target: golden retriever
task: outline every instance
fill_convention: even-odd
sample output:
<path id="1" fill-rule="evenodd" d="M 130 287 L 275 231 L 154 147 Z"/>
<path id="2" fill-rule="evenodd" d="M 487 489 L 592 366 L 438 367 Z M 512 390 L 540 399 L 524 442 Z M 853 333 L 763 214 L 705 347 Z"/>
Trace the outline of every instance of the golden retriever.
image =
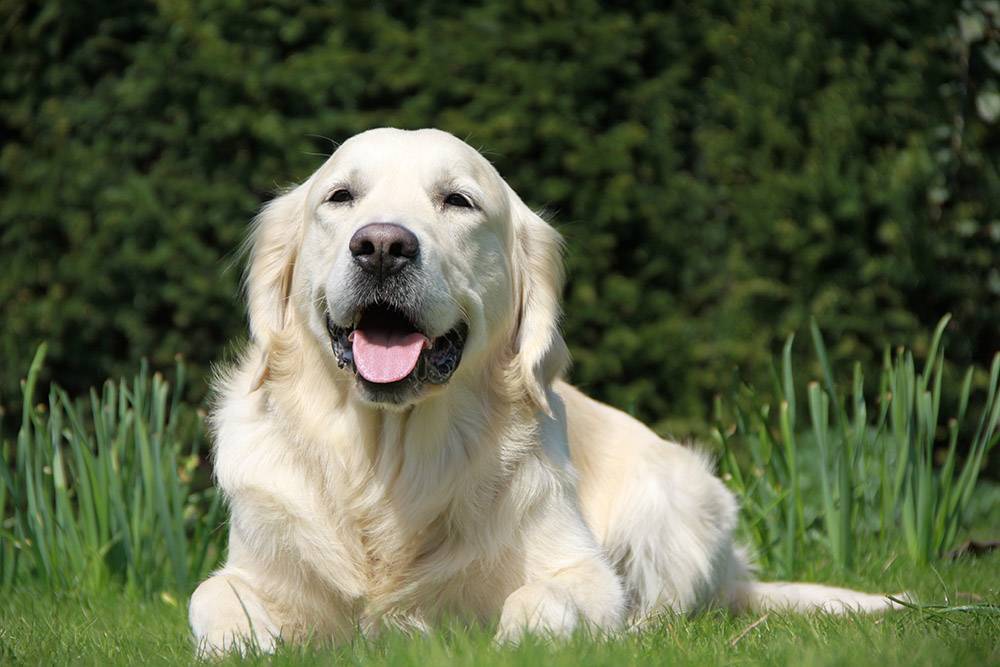
<path id="1" fill-rule="evenodd" d="M 515 642 L 526 630 L 563 638 L 581 626 L 609 632 L 666 610 L 688 614 L 708 606 L 876 611 L 894 606 L 885 596 L 814 585 L 754 582 L 733 537 L 738 505 L 700 452 L 663 440 L 632 417 L 587 397 L 561 379 L 569 358 L 559 328 L 562 275 L 560 235 L 527 207 L 482 155 L 442 130 L 375 129 L 347 140 L 307 181 L 270 202 L 255 221 L 247 280 L 251 342 L 240 362 L 217 378 L 218 401 L 213 413 L 215 475 L 232 511 L 227 564 L 197 588 L 190 603 L 190 625 L 201 650 L 209 653 L 311 636 L 337 641 L 387 626 L 423 630 L 444 614 L 498 625 L 497 639 Z"/>

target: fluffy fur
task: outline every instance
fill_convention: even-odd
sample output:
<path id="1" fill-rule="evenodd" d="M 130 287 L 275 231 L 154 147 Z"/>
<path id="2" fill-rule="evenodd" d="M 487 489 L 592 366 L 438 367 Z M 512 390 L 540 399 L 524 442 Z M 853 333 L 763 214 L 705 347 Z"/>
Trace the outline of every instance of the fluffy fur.
<path id="1" fill-rule="evenodd" d="M 581 625 L 610 632 L 666 610 L 687 614 L 707 607 L 882 610 L 891 606 L 886 597 L 815 585 L 753 583 L 746 558 L 732 543 L 738 505 L 700 452 L 661 439 L 634 418 L 588 398 L 561 379 L 568 357 L 558 326 L 562 271 L 560 238 L 553 228 L 527 208 L 484 158 L 458 139 L 440 131 L 379 129 L 348 140 L 313 176 L 267 205 L 254 223 L 247 283 L 251 343 L 239 362 L 217 378 L 218 401 L 213 413 L 216 478 L 232 512 L 226 565 L 199 586 L 190 603 L 190 623 L 201 651 L 220 652 L 252 642 L 264 648 L 308 635 L 345 641 L 359 628 L 371 634 L 386 626 L 424 630 L 444 613 L 498 625 L 497 638 L 515 641 L 526 631 L 565 636 Z M 426 388 L 397 406 L 373 403 L 360 394 L 352 371 L 337 367 L 322 320 L 356 296 L 347 241 L 356 229 L 375 220 L 407 225 L 421 240 L 421 267 L 414 295 L 429 326 L 445 330 L 460 318 L 470 327 L 463 361 L 448 385 Z M 456 211 L 442 203 L 449 192 L 464 192 L 476 206 Z M 328 196 L 337 187 L 350 187 L 355 201 L 331 205 Z"/>

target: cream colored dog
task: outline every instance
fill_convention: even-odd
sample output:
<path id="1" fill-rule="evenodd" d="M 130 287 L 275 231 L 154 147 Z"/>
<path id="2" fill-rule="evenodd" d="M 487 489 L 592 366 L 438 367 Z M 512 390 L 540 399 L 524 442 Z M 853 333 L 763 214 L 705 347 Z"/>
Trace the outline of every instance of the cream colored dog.
<path id="1" fill-rule="evenodd" d="M 568 357 L 558 326 L 562 273 L 560 236 L 528 209 L 486 160 L 468 145 L 442 131 L 378 129 L 350 138 L 308 180 L 265 206 L 254 227 L 248 281 L 251 344 L 238 365 L 221 375 L 214 414 L 216 478 L 232 509 L 227 565 L 198 587 L 190 603 L 190 623 L 201 650 L 211 652 L 313 636 L 339 641 L 386 626 L 425 629 L 444 613 L 498 625 L 497 638 L 516 641 L 526 630 L 564 637 L 580 626 L 608 632 L 666 610 L 688 614 L 708 606 L 873 611 L 893 606 L 885 597 L 814 585 L 754 583 L 733 538 L 738 506 L 701 453 L 661 439 L 634 418 L 588 398 L 561 379 Z"/>

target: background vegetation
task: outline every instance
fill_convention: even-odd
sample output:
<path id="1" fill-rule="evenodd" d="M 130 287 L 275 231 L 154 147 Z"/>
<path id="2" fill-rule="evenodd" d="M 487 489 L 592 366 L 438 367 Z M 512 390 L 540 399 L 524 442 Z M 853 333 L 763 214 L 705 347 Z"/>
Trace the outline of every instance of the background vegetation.
<path id="1" fill-rule="evenodd" d="M 736 365 L 761 385 L 770 355 L 814 314 L 827 334 L 833 367 L 848 358 L 877 364 L 884 345 L 911 341 L 925 353 L 928 332 L 943 312 L 953 312 L 950 358 L 986 369 L 1000 333 L 1000 94 L 1000 10 L 996 2 L 770 0 L 752 3 L 721 0 L 695 3 L 499 2 L 471 3 L 261 3 L 209 0 L 74 2 L 0 1 L 0 248 L 0 399 L 18 401 L 18 380 L 39 341 L 49 341 L 48 371 L 73 393 L 132 370 L 143 355 L 162 370 L 182 352 L 190 368 L 189 398 L 202 397 L 206 368 L 244 328 L 233 254 L 257 208 L 277 187 L 305 178 L 342 139 L 374 125 L 439 126 L 481 147 L 528 202 L 550 209 L 569 242 L 565 327 L 575 359 L 574 379 L 591 392 L 679 434 L 705 425 L 712 400 Z"/>
<path id="2" fill-rule="evenodd" d="M 561 647 L 530 641 L 515 650 L 496 651 L 487 628 L 450 626 L 419 640 L 395 635 L 342 647 L 282 647 L 276 663 L 501 664 L 793 662 L 797 664 L 997 662 L 1000 598 L 996 556 L 950 558 L 964 538 L 993 538 L 1000 521 L 1000 487 L 979 475 L 1000 433 L 1000 132 L 1000 1 L 798 0 L 600 3 L 586 0 L 458 3 L 346 2 L 309 6 L 287 0 L 110 0 L 98 3 L 0 0 L 0 495 L 0 663 L 191 662 L 183 610 L 192 587 L 225 556 L 224 506 L 208 477 L 203 412 L 207 370 L 243 332 L 235 251 L 258 207 L 279 187 L 305 178 L 346 137 L 373 126 L 442 127 L 480 147 L 527 201 L 550 211 L 569 242 L 565 329 L 575 357 L 574 380 L 593 393 L 676 435 L 695 431 L 719 447 L 722 476 L 744 501 L 741 530 L 764 575 L 916 593 L 918 605 L 882 620 L 766 614 L 754 620 L 711 613 L 694 620 L 666 617 L 648 631 L 597 644 L 584 635 Z"/>
<path id="3" fill-rule="evenodd" d="M 723 477 L 743 498 L 742 535 L 760 564 L 763 576 L 834 582 L 875 591 L 909 591 L 909 608 L 881 619 L 769 612 L 750 619 L 715 610 L 692 619 L 665 614 L 643 630 L 601 639 L 581 632 L 568 643 L 551 644 L 537 638 L 500 650 L 491 641 L 493 629 L 456 618 L 417 638 L 398 633 L 356 638 L 334 649 L 320 640 L 280 647 L 276 659 L 250 652 L 259 664 L 577 664 L 719 663 L 728 661 L 809 664 L 979 664 L 995 662 L 1000 621 L 998 554 L 972 557 L 986 545 L 940 560 L 957 538 L 978 537 L 1000 524 L 1000 487 L 975 479 L 982 459 L 1000 439 L 1000 353 L 994 358 L 983 413 L 967 413 L 972 372 L 967 372 L 958 406 L 944 406 L 941 395 L 943 321 L 935 333 L 929 359 L 920 371 L 907 351 L 885 361 L 880 392 L 869 416 L 858 364 L 851 392 L 838 389 L 829 374 L 808 388 L 811 430 L 795 431 L 797 395 L 790 354 L 783 354 L 778 406 L 773 410 L 747 385 L 732 399 L 716 401 Z M 202 449 L 201 416 L 158 374 L 150 375 L 145 365 L 132 380 L 106 384 L 81 402 L 53 385 L 46 403 L 34 396 L 46 349 L 37 351 L 24 385 L 24 406 L 16 441 L 0 443 L 0 660 L 27 664 L 190 663 L 193 649 L 184 623 L 187 595 L 224 555 L 226 535 L 218 492 L 197 477 Z M 940 410 L 946 416 L 950 438 L 944 465 L 936 467 L 932 457 Z M 956 466 L 956 438 L 971 432 L 966 462 Z M 816 353 L 827 367 L 821 335 L 814 331 Z"/>

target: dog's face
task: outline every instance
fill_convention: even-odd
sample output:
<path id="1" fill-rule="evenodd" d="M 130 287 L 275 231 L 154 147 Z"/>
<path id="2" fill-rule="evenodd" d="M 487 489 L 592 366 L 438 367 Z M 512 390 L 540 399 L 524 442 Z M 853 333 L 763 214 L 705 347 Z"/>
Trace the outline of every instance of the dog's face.
<path id="1" fill-rule="evenodd" d="M 557 234 L 522 204 L 484 157 L 452 135 L 435 130 L 404 131 L 379 128 L 348 139 L 308 181 L 268 206 L 259 220 L 250 272 L 251 326 L 256 339 L 266 339 L 265 325 L 275 330 L 303 325 L 344 374 L 354 375 L 353 389 L 361 400 L 380 408 L 401 409 L 445 388 L 456 374 L 477 374 L 506 348 L 532 357 L 531 342 L 521 330 L 531 312 L 543 311 L 540 335 L 545 339 L 543 356 L 554 350 L 555 324 L 560 277 Z M 282 294 L 276 305 L 265 288 L 276 281 Z M 529 257 L 533 244 L 539 258 Z M 537 266 L 540 259 L 555 266 Z M 265 312 L 276 307 L 281 313 Z"/>

